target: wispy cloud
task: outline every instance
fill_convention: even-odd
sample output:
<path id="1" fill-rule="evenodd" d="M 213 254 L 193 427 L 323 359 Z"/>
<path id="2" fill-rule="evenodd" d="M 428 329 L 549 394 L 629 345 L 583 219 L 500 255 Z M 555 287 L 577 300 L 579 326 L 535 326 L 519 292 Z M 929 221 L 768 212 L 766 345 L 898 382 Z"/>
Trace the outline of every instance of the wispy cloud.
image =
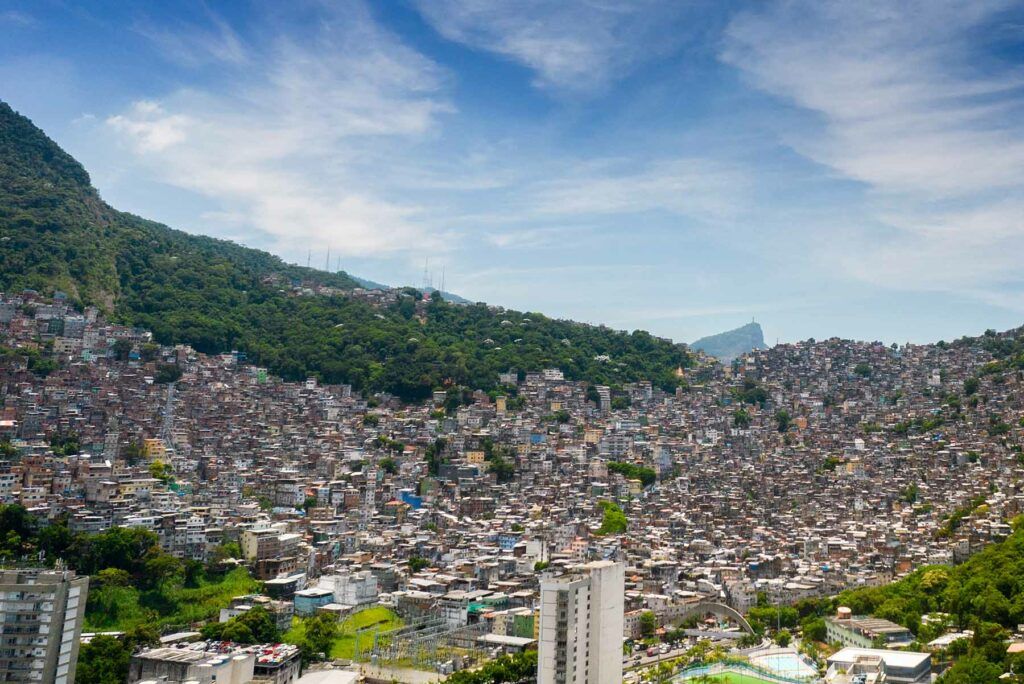
<path id="1" fill-rule="evenodd" d="M 702 221 L 720 224 L 734 219 L 744 208 L 743 197 L 749 184 L 749 178 L 739 166 L 705 158 L 676 158 L 639 165 L 632 163 L 623 164 L 623 160 L 597 160 L 580 166 L 559 177 L 539 184 L 535 189 L 535 211 L 541 214 L 582 216 L 662 211 L 691 217 Z"/>
<path id="2" fill-rule="evenodd" d="M 227 22 L 214 13 L 208 11 L 203 24 L 181 23 L 173 27 L 163 26 L 148 20 L 138 20 L 133 28 L 138 33 L 153 42 L 165 58 L 188 67 L 194 67 L 214 62 L 237 64 L 245 64 L 248 60 L 248 51 L 242 40 Z"/>
<path id="3" fill-rule="evenodd" d="M 10 25 L 26 27 L 34 26 L 38 23 L 35 17 L 28 13 L 17 10 L 5 10 L 0 12 L 0 25 Z"/>
<path id="4" fill-rule="evenodd" d="M 371 143 L 375 149 L 412 144 L 432 131 L 439 115 L 452 109 L 444 94 L 444 71 L 379 26 L 362 5 L 353 1 L 320 16 L 312 35 L 277 34 L 264 50 L 246 53 L 251 62 L 244 79 L 228 79 L 224 89 L 176 91 L 157 100 L 136 101 L 128 110 L 106 119 L 107 126 L 161 181 L 202 194 L 220 206 L 205 215 L 254 229 L 292 249 L 297 244 L 331 245 L 338 255 L 363 255 L 400 251 L 439 242 L 444 230 L 433 230 L 419 206 L 380 195 L 377 178 L 366 178 L 363 148 Z M 174 45 L 205 43 L 208 31 L 175 40 Z M 217 36 L 235 35 L 218 21 L 213 26 Z M 162 49 L 169 43 L 163 36 L 156 41 Z M 233 61 L 233 51 L 223 55 Z"/>
<path id="5" fill-rule="evenodd" d="M 1021 278 L 1018 260 L 1008 257 L 1024 250 L 1024 212 L 1019 198 L 1024 195 L 1024 75 L 984 51 L 985 36 L 1000 30 L 1013 3 L 1001 0 L 893 2 L 782 1 L 736 17 L 727 29 L 722 58 L 742 70 L 753 85 L 816 114 L 818 123 L 783 132 L 784 139 L 798 152 L 867 188 L 866 204 L 885 231 L 872 231 L 873 240 L 844 240 L 844 250 L 834 255 L 854 276 L 882 285 L 908 288 L 982 290 Z"/>
<path id="6" fill-rule="evenodd" d="M 476 49 L 495 53 L 522 64 L 536 72 L 536 84 L 542 88 L 581 93 L 603 88 L 611 80 L 627 74 L 641 63 L 673 51 L 691 35 L 693 28 L 687 21 L 698 3 L 688 2 L 663 3 L 658 0 L 641 0 L 625 3 L 602 0 L 529 0 L 522 2 L 507 2 L 503 0 L 414 0 L 420 12 L 443 37 Z"/>

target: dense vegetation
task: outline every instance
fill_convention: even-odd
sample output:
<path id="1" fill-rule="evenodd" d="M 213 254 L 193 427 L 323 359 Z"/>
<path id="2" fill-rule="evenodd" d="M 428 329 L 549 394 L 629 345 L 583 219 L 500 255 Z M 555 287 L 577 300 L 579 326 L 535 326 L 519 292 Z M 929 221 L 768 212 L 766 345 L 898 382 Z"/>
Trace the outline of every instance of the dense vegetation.
<path id="1" fill-rule="evenodd" d="M 536 681 L 537 667 L 537 651 L 528 651 L 521 654 L 500 657 L 487 663 L 481 669 L 457 672 L 448 677 L 446 681 L 450 684 L 480 684 L 523 683 Z"/>
<path id="2" fill-rule="evenodd" d="M 183 626 L 215 616 L 233 597 L 256 591 L 260 585 L 242 568 L 226 571 L 219 562 L 225 557 L 242 555 L 237 547 L 219 549 L 207 566 L 194 561 L 183 561 L 161 551 L 156 534 L 144 529 L 115 527 L 96 534 L 72 533 L 62 520 L 40 528 L 21 505 L 0 505 L 0 561 L 42 556 L 45 562 L 51 563 L 60 558 L 81 574 L 91 575 L 85 618 L 87 630 L 127 631 L 144 626 L 159 628 Z"/>
<path id="3" fill-rule="evenodd" d="M 159 633 L 151 627 L 138 627 L 129 631 L 120 638 L 108 635 L 99 635 L 94 637 L 87 643 L 81 644 L 75 677 L 75 684 L 123 684 L 128 678 L 131 655 L 135 649 L 144 646 L 159 646 Z"/>
<path id="4" fill-rule="evenodd" d="M 603 512 L 601 525 L 595 534 L 601 536 L 616 534 L 622 534 L 626 532 L 628 527 L 628 520 L 621 508 L 613 502 L 609 501 L 601 501 L 599 504 Z"/>
<path id="5" fill-rule="evenodd" d="M 1023 672 L 1024 665 L 1019 656 L 1007 656 L 1006 640 L 1019 624 L 1024 623 L 1024 525 L 1019 518 L 1014 525 L 1014 532 L 1004 541 L 988 546 L 957 567 L 931 566 L 921 568 L 902 580 L 888 585 L 844 592 L 838 599 L 839 604 L 850 607 L 855 614 L 869 614 L 888 619 L 910 628 L 922 643 L 944 634 L 949 627 L 974 630 L 974 638 L 954 642 L 941 657 L 956 658 L 956 663 L 940 681 L 947 683 L 965 684 L 995 681 L 999 674 L 1006 671 Z"/>
<path id="6" fill-rule="evenodd" d="M 163 343 L 187 343 L 206 353 L 240 349 L 252 360 L 293 381 L 313 375 L 327 382 L 347 382 L 362 390 L 385 390 L 410 401 L 425 398 L 432 389 L 456 383 L 486 389 L 496 386 L 498 373 L 513 367 L 523 371 L 558 366 L 571 378 L 612 385 L 646 378 L 669 389 L 678 382 L 673 371 L 690 363 L 686 348 L 639 331 L 630 334 L 541 316 L 493 309 L 481 304 L 460 307 L 441 301 L 430 303 L 425 316 L 416 309 L 420 293 L 412 289 L 391 309 L 383 309 L 345 294 L 357 283 L 345 273 L 333 274 L 292 266 L 267 253 L 220 240 L 191 235 L 112 209 L 101 200 L 84 169 L 29 121 L 0 102 L 0 291 L 38 290 L 47 295 L 61 290 L 76 304 L 96 304 L 126 323 L 146 327 Z M 318 284 L 337 288 L 342 294 L 294 296 L 292 283 Z"/>
<path id="7" fill-rule="evenodd" d="M 640 480 L 644 487 L 649 486 L 655 482 L 657 478 L 657 474 L 653 469 L 627 462 L 609 461 L 607 465 L 610 472 L 620 474 L 629 479 Z"/>

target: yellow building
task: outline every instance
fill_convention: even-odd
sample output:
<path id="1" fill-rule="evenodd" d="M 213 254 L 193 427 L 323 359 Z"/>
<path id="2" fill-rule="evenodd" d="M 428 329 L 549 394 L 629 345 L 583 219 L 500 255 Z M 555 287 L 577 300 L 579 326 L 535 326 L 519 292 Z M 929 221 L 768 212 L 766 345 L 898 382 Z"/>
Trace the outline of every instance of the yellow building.
<path id="1" fill-rule="evenodd" d="M 143 440 L 142 449 L 143 456 L 149 460 L 162 460 L 166 455 L 166 448 L 163 441 L 158 438 L 147 438 Z"/>
<path id="2" fill-rule="evenodd" d="M 466 456 L 467 462 L 473 464 L 480 464 L 484 463 L 485 459 L 485 455 L 483 451 L 467 451 Z"/>

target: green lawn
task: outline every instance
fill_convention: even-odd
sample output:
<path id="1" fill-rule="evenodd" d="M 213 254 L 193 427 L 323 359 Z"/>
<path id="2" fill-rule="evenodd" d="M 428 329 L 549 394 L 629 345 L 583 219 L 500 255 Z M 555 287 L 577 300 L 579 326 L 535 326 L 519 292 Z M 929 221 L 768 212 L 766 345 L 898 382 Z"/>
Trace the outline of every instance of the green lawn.
<path id="1" fill-rule="evenodd" d="M 341 622 L 340 635 L 333 644 L 330 655 L 333 659 L 353 659 L 356 651 L 356 632 L 360 629 L 376 626 L 383 632 L 401 627 L 404 623 L 400 617 L 388 608 L 381 606 L 376 606 L 356 612 Z M 304 626 L 301 618 L 294 618 L 292 627 L 283 637 L 283 642 L 299 644 L 304 636 Z M 372 647 L 374 630 L 370 629 L 358 636 L 361 657 L 368 653 Z"/>
<path id="2" fill-rule="evenodd" d="M 226 607 L 233 597 L 256 592 L 260 585 L 243 567 L 228 572 L 222 579 L 212 581 L 205 578 L 196 588 L 168 587 L 157 590 L 140 591 L 132 586 L 90 588 L 84 631 L 125 631 L 140 624 L 148 624 L 158 628 L 177 626 L 182 626 L 216 617 L 222 607 Z"/>
<path id="3" fill-rule="evenodd" d="M 778 684 L 768 680 L 746 674 L 734 673 L 725 673 L 717 677 L 722 684 Z"/>

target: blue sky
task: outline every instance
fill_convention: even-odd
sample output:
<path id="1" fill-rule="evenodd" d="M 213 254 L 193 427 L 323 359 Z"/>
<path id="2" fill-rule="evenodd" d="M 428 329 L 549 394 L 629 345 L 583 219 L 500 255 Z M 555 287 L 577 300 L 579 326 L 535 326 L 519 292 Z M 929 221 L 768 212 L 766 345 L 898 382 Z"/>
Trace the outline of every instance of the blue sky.
<path id="1" fill-rule="evenodd" d="M 181 228 L 267 249 L 297 263 L 324 264 L 327 250 L 351 273 L 382 282 L 419 284 L 428 258 L 435 283 L 475 300 L 689 340 L 758 319 L 770 342 L 836 336 L 893 341 L 932 341 L 1022 324 L 1024 312 L 1024 3 L 992 0 L 679 2 L 588 0 L 403 0 L 316 2 L 0 2 L 0 98 L 28 116 L 86 165 L 104 198 L 117 207 Z"/>

